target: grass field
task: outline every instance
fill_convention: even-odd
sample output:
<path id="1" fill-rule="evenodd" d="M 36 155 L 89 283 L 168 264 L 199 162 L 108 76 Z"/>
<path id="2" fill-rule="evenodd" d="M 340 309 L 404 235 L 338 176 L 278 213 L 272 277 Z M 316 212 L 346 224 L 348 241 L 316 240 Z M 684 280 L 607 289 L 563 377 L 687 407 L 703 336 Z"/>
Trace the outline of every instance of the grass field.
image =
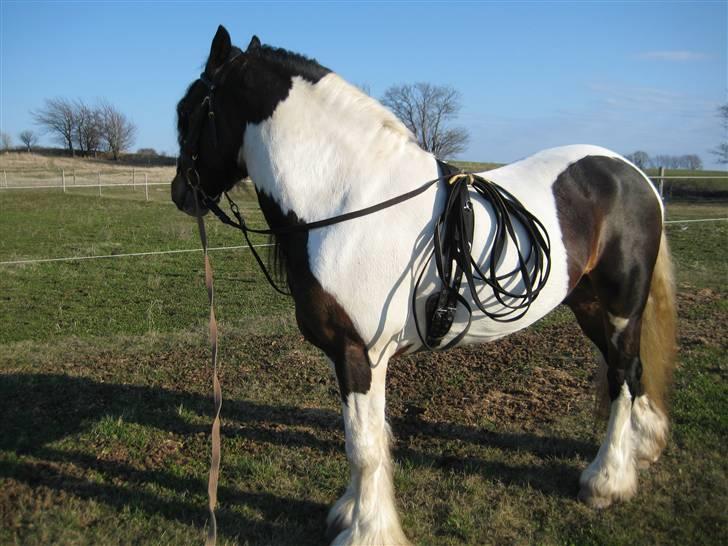
<path id="1" fill-rule="evenodd" d="M 397 496 L 406 532 L 417 544 L 721 544 L 728 535 L 728 461 L 728 360 L 726 356 L 728 223 L 671 224 L 667 229 L 676 261 L 680 294 L 680 366 L 676 374 L 672 439 L 661 462 L 640 475 L 640 491 L 634 501 L 599 513 L 575 501 L 579 472 L 596 453 L 604 427 L 591 418 L 591 350 L 563 308 L 529 330 L 490 345 L 401 359 L 391 365 L 388 405 L 395 437 Z M 0 544 L 200 544 L 206 520 L 206 475 L 209 456 L 208 431 L 212 406 L 206 344 L 206 297 L 202 282 L 200 253 L 0 266 Z M 321 545 L 326 511 L 346 486 L 347 472 L 337 388 L 325 362 L 297 333 L 290 302 L 270 290 L 245 249 L 213 253 L 220 322 L 224 434 L 219 523 L 224 544 Z M 166 191 L 154 192 L 148 203 L 141 194 L 114 188 L 102 197 L 77 189 L 70 192 L 42 191 L 0 193 L 0 261 L 197 248 L 195 224 L 169 204 Z M 670 204 L 668 219 L 728 217 L 728 205 L 715 204 Z M 241 245 L 236 233 L 211 220 L 208 226 L 212 246 Z M 249 189 L 241 189 L 236 196 L 253 223 L 261 221 Z"/>

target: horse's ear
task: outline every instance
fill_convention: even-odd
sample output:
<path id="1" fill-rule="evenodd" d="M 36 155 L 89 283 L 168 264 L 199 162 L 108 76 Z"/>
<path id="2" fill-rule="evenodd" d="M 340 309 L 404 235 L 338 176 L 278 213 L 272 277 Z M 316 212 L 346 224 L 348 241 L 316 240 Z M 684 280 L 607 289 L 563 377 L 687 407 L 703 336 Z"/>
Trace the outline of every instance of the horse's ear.
<path id="1" fill-rule="evenodd" d="M 230 35 L 224 26 L 220 25 L 212 41 L 210 53 L 205 70 L 208 74 L 221 66 L 227 59 L 230 53 L 232 45 Z"/>
<path id="2" fill-rule="evenodd" d="M 261 43 L 259 39 L 256 35 L 254 35 L 251 40 L 248 46 L 247 51 L 250 52 L 258 49 L 261 47 Z"/>

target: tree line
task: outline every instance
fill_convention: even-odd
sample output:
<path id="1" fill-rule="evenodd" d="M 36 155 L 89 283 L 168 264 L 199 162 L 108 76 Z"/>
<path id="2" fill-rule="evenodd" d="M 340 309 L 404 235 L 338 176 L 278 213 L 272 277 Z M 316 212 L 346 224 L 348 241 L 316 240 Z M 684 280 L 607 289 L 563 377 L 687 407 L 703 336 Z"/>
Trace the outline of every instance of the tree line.
<path id="1" fill-rule="evenodd" d="M 43 107 L 31 113 L 37 125 L 50 134 L 73 155 L 96 155 L 99 150 L 109 152 L 115 160 L 132 146 L 136 135 L 136 127 L 131 120 L 104 99 L 92 107 L 80 99 L 54 98 L 46 100 Z M 422 148 L 433 153 L 440 158 L 449 158 L 465 151 L 469 140 L 468 130 L 451 126 L 451 120 L 456 119 L 461 107 L 461 95 L 454 87 L 436 85 L 426 82 L 390 86 L 380 99 L 406 126 L 413 134 Z M 660 168 L 700 170 L 704 167 L 701 159 L 697 154 L 667 155 L 663 154 L 651 156 L 642 150 L 626 155 L 628 159 L 641 168 Z M 728 142 L 721 142 L 711 153 L 717 157 L 718 163 L 728 164 Z M 37 135 L 28 129 L 18 135 L 28 151 L 37 143 Z M 728 131 L 728 103 L 718 107 L 718 115 L 724 128 Z M 2 145 L 5 150 L 9 150 L 11 140 L 8 134 L 2 133 Z M 365 85 L 362 91 L 369 92 Z"/>
<path id="2" fill-rule="evenodd" d="M 137 129 L 135 124 L 124 114 L 104 98 L 91 106 L 81 99 L 71 100 L 61 97 L 51 99 L 46 99 L 43 107 L 31 112 L 35 124 L 40 127 L 42 132 L 50 134 L 55 141 L 63 146 L 72 155 L 95 156 L 101 151 L 109 153 L 114 160 L 118 160 L 120 155 L 133 145 Z M 33 131 L 25 130 L 18 134 L 27 151 L 31 151 L 32 147 L 37 143 L 38 137 Z"/>
<path id="3" fill-rule="evenodd" d="M 643 151 L 637 151 L 626 155 L 624 157 L 641 169 L 662 167 L 670 169 L 703 170 L 703 163 L 700 157 L 695 154 L 676 155 L 660 154 L 652 156 Z"/>

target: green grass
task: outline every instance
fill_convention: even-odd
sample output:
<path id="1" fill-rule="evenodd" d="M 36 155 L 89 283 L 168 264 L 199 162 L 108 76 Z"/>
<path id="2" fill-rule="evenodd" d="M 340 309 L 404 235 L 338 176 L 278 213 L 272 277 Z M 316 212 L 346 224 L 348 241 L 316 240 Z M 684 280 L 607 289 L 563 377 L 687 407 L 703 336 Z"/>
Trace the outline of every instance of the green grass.
<path id="1" fill-rule="evenodd" d="M 0 331 L 0 342 L 35 341 L 72 336 L 134 335 L 175 331 L 203 321 L 205 316 L 206 296 L 200 285 L 202 253 L 189 253 L 86 261 L 56 262 L 3 267 L 3 303 L 0 309 L 0 323 L 15 325 Z M 107 255 L 164 250 L 200 248 L 196 224 L 166 201 L 144 201 L 73 194 L 44 192 L 29 194 L 12 193 L 0 195 L 0 231 L 14 235 L 0 240 L 0 261 L 76 256 Z M 291 302 L 261 289 L 263 277 L 244 249 L 215 252 L 212 258 L 215 267 L 219 301 L 246 301 L 246 315 L 241 318 L 235 305 L 220 305 L 221 321 L 245 322 L 290 312 Z M 208 222 L 210 246 L 244 245 L 241 235 L 217 222 Z M 241 207 L 250 208 L 250 193 L 240 191 Z M 257 210 L 250 217 L 252 222 L 263 222 Z M 265 238 L 255 238 L 254 243 L 268 243 Z"/>
<path id="2" fill-rule="evenodd" d="M 721 544 L 728 532 L 728 465 L 725 458 L 728 421 L 726 263 L 724 255 L 728 224 L 669 225 L 668 231 L 680 284 L 680 366 L 676 373 L 672 439 L 660 463 L 640 475 L 640 491 L 634 501 L 596 513 L 575 501 L 579 472 L 596 453 L 603 429 L 591 420 L 591 349 L 562 309 L 532 328 L 495 344 L 397 360 L 391 367 L 388 405 L 395 437 L 397 497 L 406 532 L 417 544 Z M 206 475 L 209 458 L 208 432 L 212 407 L 206 336 L 206 302 L 201 273 L 201 253 L 0 267 L 0 417 L 0 544 L 200 544 L 206 520 Z M 246 250 L 213 253 L 221 332 L 224 437 L 219 519 L 222 544 L 321 545 L 326 511 L 346 486 L 347 472 L 337 388 L 324 359 L 297 334 L 290 301 L 270 291 Z M 166 193 L 158 192 L 149 203 L 133 192 L 114 189 L 112 194 L 44 192 L 0 194 L 0 261 L 86 254 L 106 254 L 198 247 L 195 223 L 167 203 Z M 728 216 L 725 205 L 668 205 L 669 219 Z M 213 246 L 242 244 L 236 233 L 210 220 L 210 239 Z M 255 209 L 250 192 L 236 196 L 242 208 Z M 258 212 L 250 212 L 251 222 L 261 222 Z"/>

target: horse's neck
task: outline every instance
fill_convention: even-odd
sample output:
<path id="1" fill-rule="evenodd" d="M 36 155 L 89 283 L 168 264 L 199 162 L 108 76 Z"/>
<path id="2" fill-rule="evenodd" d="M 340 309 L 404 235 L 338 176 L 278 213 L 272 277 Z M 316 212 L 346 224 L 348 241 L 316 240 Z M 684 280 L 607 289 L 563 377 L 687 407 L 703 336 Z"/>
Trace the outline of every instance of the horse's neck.
<path id="1" fill-rule="evenodd" d="M 418 147 L 395 118 L 374 101 L 333 74 L 329 74 L 315 85 L 296 77 L 287 99 L 278 105 L 272 117 L 262 123 L 247 126 L 244 140 L 243 157 L 256 187 L 276 201 L 284 214 L 293 211 L 297 217 L 306 221 L 314 221 L 373 204 L 413 188 L 438 174 L 433 157 Z"/>

